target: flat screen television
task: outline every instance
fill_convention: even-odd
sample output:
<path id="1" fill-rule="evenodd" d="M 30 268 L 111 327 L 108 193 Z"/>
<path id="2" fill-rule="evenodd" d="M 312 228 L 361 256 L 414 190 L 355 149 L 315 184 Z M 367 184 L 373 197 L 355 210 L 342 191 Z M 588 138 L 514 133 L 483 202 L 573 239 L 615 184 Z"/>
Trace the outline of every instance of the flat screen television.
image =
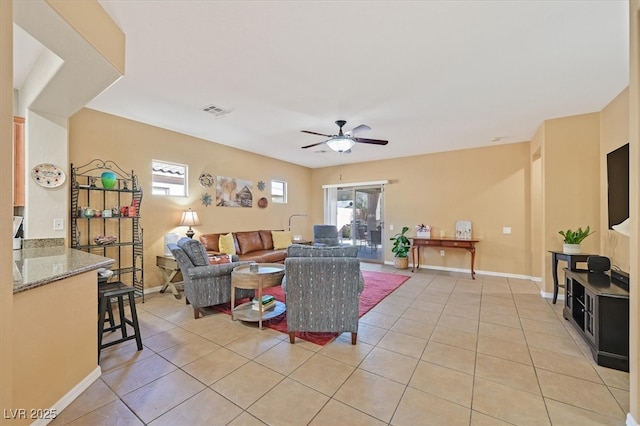
<path id="1" fill-rule="evenodd" d="M 629 218 L 629 145 L 628 143 L 607 154 L 608 205 L 608 225 L 609 229 Z"/>

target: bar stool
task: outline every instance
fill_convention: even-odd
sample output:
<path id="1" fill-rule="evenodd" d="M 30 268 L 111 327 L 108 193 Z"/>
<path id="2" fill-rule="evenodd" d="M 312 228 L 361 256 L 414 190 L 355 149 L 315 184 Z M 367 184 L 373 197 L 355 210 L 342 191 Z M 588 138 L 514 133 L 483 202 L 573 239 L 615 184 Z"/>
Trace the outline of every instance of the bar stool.
<path id="1" fill-rule="evenodd" d="M 98 286 L 99 317 L 98 322 L 98 362 L 99 364 L 101 350 L 122 342 L 134 339 L 136 340 L 138 351 L 143 349 L 139 327 L 135 303 L 135 289 L 120 282 L 111 282 L 113 283 L 102 284 Z M 120 328 L 122 338 L 106 343 L 102 343 L 104 333 L 108 331 L 115 331 Z M 111 308 L 111 298 L 117 298 L 118 304 L 120 323 L 114 325 L 113 312 Z M 124 297 L 128 295 L 131 319 L 125 317 L 124 308 Z M 126 328 L 127 324 L 131 325 L 135 331 L 132 335 L 128 335 Z M 109 323 L 109 327 L 105 327 L 105 322 Z M 109 314 L 109 319 L 106 318 L 106 314 Z"/>

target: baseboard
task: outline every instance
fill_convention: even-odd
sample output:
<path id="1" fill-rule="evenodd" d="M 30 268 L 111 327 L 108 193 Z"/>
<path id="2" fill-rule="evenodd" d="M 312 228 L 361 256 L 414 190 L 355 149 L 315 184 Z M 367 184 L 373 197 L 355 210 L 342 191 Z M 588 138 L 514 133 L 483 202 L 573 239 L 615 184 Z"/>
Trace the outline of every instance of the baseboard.
<path id="1" fill-rule="evenodd" d="M 553 297 L 553 293 L 551 293 L 545 292 L 541 290 L 540 293 L 541 297 L 548 299 L 552 299 Z M 557 298 L 558 302 L 560 300 L 565 300 L 564 295 L 559 292 Z"/>
<path id="2" fill-rule="evenodd" d="M 625 425 L 628 426 L 639 426 L 638 424 L 630 413 L 628 413 L 626 417 L 626 421 Z"/>
<path id="3" fill-rule="evenodd" d="M 160 286 L 149 288 L 145 288 L 144 290 L 144 294 L 157 293 L 161 290 L 163 286 L 162 285 Z"/>
<path id="4" fill-rule="evenodd" d="M 60 413 L 66 408 L 88 388 L 92 384 L 101 376 L 101 367 L 97 366 L 93 371 L 74 387 L 51 407 L 51 412 Z M 42 426 L 46 425 L 54 419 L 39 419 L 31 424 L 37 426 Z"/>
<path id="5" fill-rule="evenodd" d="M 537 277 L 533 277 L 525 275 L 497 272 L 493 271 L 475 270 L 476 275 L 483 275 L 501 277 L 534 281 L 541 281 L 541 279 Z M 450 272 L 456 272 L 470 275 L 471 272 L 470 269 L 458 268 L 445 267 L 432 265 L 421 265 L 418 269 L 426 269 L 443 271 Z M 392 265 L 395 263 L 392 261 L 386 261 L 385 264 Z M 411 268 L 411 264 L 408 266 Z"/>

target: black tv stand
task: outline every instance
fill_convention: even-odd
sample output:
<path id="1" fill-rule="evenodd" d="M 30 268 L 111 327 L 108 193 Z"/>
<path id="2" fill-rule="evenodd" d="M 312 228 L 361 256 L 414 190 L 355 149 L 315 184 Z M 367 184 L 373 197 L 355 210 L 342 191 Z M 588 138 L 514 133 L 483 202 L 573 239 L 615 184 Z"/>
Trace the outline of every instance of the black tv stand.
<path id="1" fill-rule="evenodd" d="M 566 298 L 563 313 L 564 318 L 572 323 L 582 335 L 589 346 L 593 356 L 598 365 L 629 372 L 629 292 L 613 283 L 610 276 L 604 273 L 577 272 L 565 269 Z"/>

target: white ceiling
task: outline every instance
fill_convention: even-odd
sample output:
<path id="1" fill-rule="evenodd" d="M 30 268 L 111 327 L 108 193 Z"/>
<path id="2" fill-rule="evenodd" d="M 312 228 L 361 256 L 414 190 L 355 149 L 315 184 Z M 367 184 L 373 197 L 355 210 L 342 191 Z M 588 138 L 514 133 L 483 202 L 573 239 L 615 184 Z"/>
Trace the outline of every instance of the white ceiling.
<path id="1" fill-rule="evenodd" d="M 628 0 L 550 1 L 534 0 L 414 1 L 140 1 L 100 0 L 101 4 L 126 35 L 126 75 L 87 105 L 94 109 L 305 166 L 318 167 L 529 140 L 544 119 L 599 111 L 628 85 Z M 387 146 L 356 145 L 351 154 L 337 154 L 324 145 L 305 150 L 299 147 L 322 141 L 323 137 L 300 133 L 300 129 L 335 135 L 337 118 L 347 120 L 346 130 L 364 123 L 373 129 L 358 136 L 390 140 Z M 212 104 L 232 111 L 225 118 L 216 118 L 200 109 Z"/>

